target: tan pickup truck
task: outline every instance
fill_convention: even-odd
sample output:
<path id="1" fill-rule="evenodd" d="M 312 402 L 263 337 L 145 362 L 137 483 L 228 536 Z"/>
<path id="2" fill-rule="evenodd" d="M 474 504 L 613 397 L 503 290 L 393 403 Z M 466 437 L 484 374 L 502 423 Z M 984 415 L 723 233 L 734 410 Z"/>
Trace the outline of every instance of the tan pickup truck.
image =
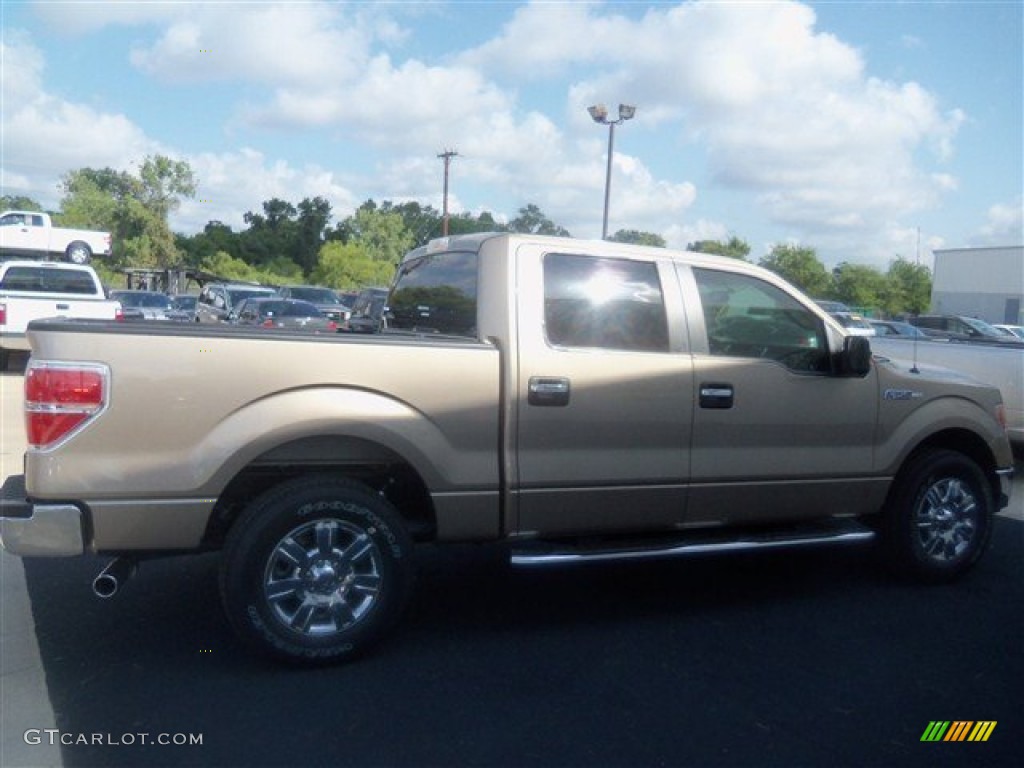
<path id="1" fill-rule="evenodd" d="M 32 359 L 26 372 L 27 453 L 24 473 L 5 484 L 0 528 L 5 548 L 22 556 L 69 556 L 91 551 L 116 557 L 93 586 L 109 597 L 144 557 L 222 549 L 221 590 L 228 619 L 245 642 L 286 660 L 313 663 L 349 658 L 376 642 L 397 622 L 413 586 L 417 543 L 506 540 L 513 564 L 531 566 L 876 540 L 878 550 L 903 574 L 930 581 L 953 579 L 972 567 L 987 546 L 993 514 L 1007 503 L 1012 462 L 999 390 L 945 372 L 915 373 L 895 362 L 872 358 L 867 338 L 849 335 L 816 305 L 778 277 L 743 261 L 610 243 L 501 234 L 442 238 L 407 255 L 398 271 L 380 334 L 325 337 L 193 324 L 162 327 L 50 320 L 31 325 Z"/>

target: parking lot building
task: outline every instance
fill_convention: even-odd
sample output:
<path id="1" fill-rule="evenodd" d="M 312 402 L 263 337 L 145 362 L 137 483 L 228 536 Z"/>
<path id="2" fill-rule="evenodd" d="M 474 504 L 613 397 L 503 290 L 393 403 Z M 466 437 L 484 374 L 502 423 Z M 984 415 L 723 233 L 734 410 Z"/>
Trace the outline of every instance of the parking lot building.
<path id="1" fill-rule="evenodd" d="M 932 294 L 932 312 L 936 314 L 972 316 L 993 323 L 1024 324 L 1024 245 L 997 247 L 970 247 L 934 250 L 935 261 Z"/>

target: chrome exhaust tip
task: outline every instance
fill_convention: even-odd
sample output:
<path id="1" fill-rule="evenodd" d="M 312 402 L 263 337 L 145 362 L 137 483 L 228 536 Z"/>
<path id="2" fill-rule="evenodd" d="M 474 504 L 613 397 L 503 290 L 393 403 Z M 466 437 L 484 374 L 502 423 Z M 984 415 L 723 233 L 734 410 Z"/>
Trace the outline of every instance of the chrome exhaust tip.
<path id="1" fill-rule="evenodd" d="M 92 585 L 95 596 L 105 599 L 113 597 L 124 583 L 134 574 L 137 568 L 136 560 L 118 557 L 111 561 L 95 578 Z"/>

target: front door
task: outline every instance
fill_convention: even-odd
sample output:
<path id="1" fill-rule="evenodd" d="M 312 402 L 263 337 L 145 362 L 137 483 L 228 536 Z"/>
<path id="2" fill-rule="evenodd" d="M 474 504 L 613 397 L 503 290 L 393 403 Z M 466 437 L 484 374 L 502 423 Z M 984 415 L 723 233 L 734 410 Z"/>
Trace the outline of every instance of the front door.
<path id="1" fill-rule="evenodd" d="M 834 376 L 825 321 L 778 286 L 748 274 L 724 270 L 680 268 L 680 280 L 695 285 L 687 294 L 700 299 L 701 311 L 695 321 L 694 362 L 697 397 L 693 432 L 691 488 L 687 520 L 691 524 L 757 523 L 782 518 L 798 519 L 823 515 L 861 514 L 880 505 L 886 483 L 868 476 L 872 467 L 878 399 L 875 371 L 862 378 Z"/>

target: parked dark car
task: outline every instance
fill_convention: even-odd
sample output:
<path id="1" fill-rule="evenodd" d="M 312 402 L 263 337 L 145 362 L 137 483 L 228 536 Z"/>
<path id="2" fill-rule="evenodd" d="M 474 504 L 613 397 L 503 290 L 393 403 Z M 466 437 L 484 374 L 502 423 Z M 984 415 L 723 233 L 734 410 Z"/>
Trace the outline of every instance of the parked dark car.
<path id="1" fill-rule="evenodd" d="M 277 296 L 277 292 L 269 287 L 251 284 L 237 283 L 213 283 L 205 286 L 202 290 L 198 298 L 195 316 L 196 321 L 208 323 L 227 322 L 230 314 L 237 314 L 237 310 L 241 302 L 246 299 L 256 297 L 272 298 Z"/>
<path id="2" fill-rule="evenodd" d="M 389 292 L 387 288 L 373 287 L 361 291 L 352 307 L 351 317 L 340 328 L 345 331 L 359 333 L 376 333 L 381 329 L 385 307 Z"/>
<path id="3" fill-rule="evenodd" d="M 338 291 L 337 294 L 341 303 L 351 308 L 355 303 L 359 296 L 359 291 Z"/>
<path id="4" fill-rule="evenodd" d="M 340 324 L 347 320 L 351 313 L 350 306 L 341 301 L 336 293 L 327 287 L 303 285 L 294 286 L 285 286 L 278 289 L 278 293 L 281 297 L 309 302 L 315 305 L 324 315 Z"/>
<path id="5" fill-rule="evenodd" d="M 233 313 L 230 317 L 233 323 L 243 326 L 255 326 L 271 329 L 288 329 L 324 333 L 335 333 L 338 329 L 338 323 L 322 314 L 316 306 L 308 302 L 293 299 L 273 298 L 257 298 L 244 299 L 238 307 L 237 314 Z"/>
<path id="6" fill-rule="evenodd" d="M 171 298 L 166 294 L 160 292 L 143 290 L 113 290 L 108 297 L 121 303 L 123 310 L 123 316 L 125 321 L 140 320 L 159 320 L 163 321 L 171 319 L 169 315 L 172 309 Z"/>
<path id="7" fill-rule="evenodd" d="M 1024 346 L 1021 342 L 1004 334 L 986 322 L 977 318 L 955 315 L 924 315 L 910 318 L 909 322 L 931 336 L 953 340 L 962 341 L 1017 345 Z"/>
<path id="8" fill-rule="evenodd" d="M 180 294 L 171 296 L 171 309 L 168 313 L 169 319 L 181 322 L 190 322 L 195 320 L 198 300 L 198 296 L 194 294 Z"/>

